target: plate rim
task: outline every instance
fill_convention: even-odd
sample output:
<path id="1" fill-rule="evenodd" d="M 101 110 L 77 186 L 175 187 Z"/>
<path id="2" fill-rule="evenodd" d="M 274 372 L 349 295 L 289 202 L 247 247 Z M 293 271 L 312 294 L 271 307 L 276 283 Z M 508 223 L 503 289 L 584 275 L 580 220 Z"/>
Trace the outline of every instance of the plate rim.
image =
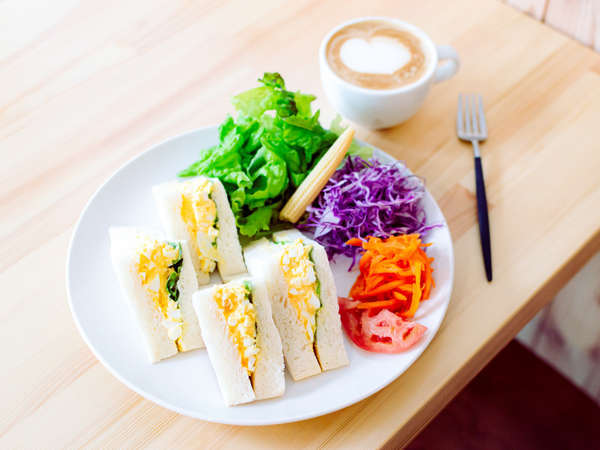
<path id="1" fill-rule="evenodd" d="M 251 419 L 239 420 L 215 419 L 164 401 L 153 394 L 138 387 L 124 377 L 114 368 L 107 361 L 91 342 L 75 311 L 71 289 L 71 275 L 70 271 L 73 246 L 79 231 L 81 223 L 91 205 L 103 189 L 122 171 L 139 158 L 170 142 L 194 133 L 218 130 L 218 125 L 195 128 L 164 139 L 130 158 L 104 179 L 88 200 L 80 213 L 72 231 L 67 249 L 67 255 L 65 267 L 65 280 L 68 304 L 72 317 L 81 336 L 93 354 L 112 375 L 134 392 L 162 407 L 182 415 L 212 423 L 243 426 L 257 426 L 276 425 L 297 422 L 323 416 L 344 409 L 368 398 L 387 387 L 407 371 L 421 356 L 429 346 L 437 334 L 445 319 L 448 306 L 451 300 L 454 286 L 455 266 L 454 243 L 445 217 L 436 200 L 425 186 L 425 189 L 442 215 L 444 225 L 450 238 L 449 250 L 450 270 L 448 300 L 440 305 L 442 317 L 438 327 L 432 334 L 428 343 L 414 357 L 403 371 L 388 378 L 384 383 L 369 390 L 359 396 L 331 407 L 322 408 L 315 412 L 288 416 L 283 419 L 275 420 L 261 420 Z M 377 153 L 382 153 L 388 158 L 401 163 L 412 173 L 414 173 L 404 163 L 383 150 L 365 141 L 357 139 L 360 144 L 369 146 Z"/>

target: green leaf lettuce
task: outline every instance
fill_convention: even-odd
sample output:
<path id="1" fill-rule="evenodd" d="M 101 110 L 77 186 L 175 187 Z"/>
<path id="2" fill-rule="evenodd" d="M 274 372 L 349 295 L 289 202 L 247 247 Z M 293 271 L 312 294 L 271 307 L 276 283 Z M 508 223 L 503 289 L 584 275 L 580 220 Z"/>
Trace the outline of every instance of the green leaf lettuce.
<path id="1" fill-rule="evenodd" d="M 269 232 L 278 225 L 278 212 L 343 129 L 338 121 L 333 124 L 338 128 L 330 130 L 324 129 L 319 122 L 319 111 L 312 113 L 311 104 L 316 98 L 311 95 L 287 90 L 285 82 L 279 73 L 265 73 L 259 81 L 262 85 L 236 95 L 231 101 L 237 113 L 236 117 L 227 116 L 219 129 L 219 141 L 217 145 L 201 151 L 198 160 L 177 174 L 181 177 L 202 175 L 217 178 L 222 182 L 227 192 L 240 234 L 249 237 L 258 236 Z M 356 152 L 365 148 L 353 143 Z"/>

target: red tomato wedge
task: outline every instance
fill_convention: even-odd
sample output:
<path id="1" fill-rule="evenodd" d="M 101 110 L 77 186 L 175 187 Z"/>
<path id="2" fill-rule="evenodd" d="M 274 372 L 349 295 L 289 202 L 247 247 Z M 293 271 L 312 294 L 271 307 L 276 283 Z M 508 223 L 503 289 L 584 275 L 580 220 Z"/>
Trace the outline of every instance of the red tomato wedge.
<path id="1" fill-rule="evenodd" d="M 357 301 L 353 301 L 347 298 L 342 297 L 338 297 L 339 309 L 342 325 L 347 334 L 356 345 L 366 350 L 361 333 L 361 323 L 360 321 L 362 312 L 356 309 L 356 306 L 361 302 Z"/>
<path id="2" fill-rule="evenodd" d="M 405 320 L 387 309 L 383 309 L 375 315 L 370 316 L 369 310 L 362 310 L 356 307 L 361 303 L 340 296 L 339 301 L 341 321 L 343 327 L 350 338 L 357 346 L 367 351 L 383 353 L 399 353 L 409 349 L 419 342 L 427 329 L 424 325 Z"/>
<path id="3" fill-rule="evenodd" d="M 371 351 L 383 353 L 397 353 L 405 351 L 414 346 L 422 337 L 427 329 L 424 325 L 402 319 L 402 318 L 386 309 L 382 309 L 376 316 L 369 317 L 368 313 L 363 313 L 361 318 L 362 330 L 362 334 L 365 344 L 369 346 Z"/>

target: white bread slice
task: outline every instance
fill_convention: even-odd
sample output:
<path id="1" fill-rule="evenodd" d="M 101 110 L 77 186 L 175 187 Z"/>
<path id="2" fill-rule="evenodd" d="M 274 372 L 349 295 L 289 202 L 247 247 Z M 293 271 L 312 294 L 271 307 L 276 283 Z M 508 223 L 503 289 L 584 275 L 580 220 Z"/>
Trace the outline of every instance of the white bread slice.
<path id="1" fill-rule="evenodd" d="M 220 276 L 224 282 L 228 281 L 246 272 L 241 246 L 239 240 L 235 219 L 228 200 L 227 194 L 221 182 L 217 179 L 210 179 L 213 183 L 213 191 L 212 198 L 215 202 L 217 208 L 217 212 L 219 232 L 217 239 L 217 244 L 218 256 L 217 263 Z"/>
<path id="2" fill-rule="evenodd" d="M 256 367 L 251 381 L 241 363 L 240 355 L 230 339 L 225 318 L 213 298 L 217 286 L 211 286 L 196 292 L 193 296 L 193 304 L 202 328 L 210 361 L 216 374 L 218 383 L 226 404 L 230 406 L 250 402 L 256 399 L 275 397 L 283 394 L 285 386 L 283 366 L 283 359 L 280 340 L 272 320 L 265 287 L 261 280 L 257 279 L 239 278 L 229 283 L 241 283 L 248 279 L 252 286 L 252 300 L 256 309 L 257 331 L 257 344 L 260 350 L 257 356 Z"/>
<path id="3" fill-rule="evenodd" d="M 178 341 L 180 351 L 187 351 L 205 347 L 197 317 L 194 310 L 192 302 L 192 296 L 198 289 L 198 285 L 195 271 L 192 264 L 191 251 L 187 241 L 179 241 L 182 247 L 183 264 L 181 268 L 180 277 L 177 285 L 180 293 L 178 301 L 183 320 L 182 335 Z"/>
<path id="4" fill-rule="evenodd" d="M 269 298 L 271 303 L 273 318 L 280 335 L 287 368 L 294 380 L 300 380 L 320 373 L 321 369 L 314 352 L 313 345 L 307 337 L 303 326 L 297 316 L 296 312 L 291 303 L 287 301 L 287 286 L 279 263 L 282 251 L 282 247 L 274 244 L 263 238 L 248 245 L 244 250 L 247 267 L 253 277 L 265 279 Z"/>
<path id="5" fill-rule="evenodd" d="M 177 181 L 160 184 L 152 188 L 155 202 L 162 225 L 167 235 L 170 239 L 174 239 L 192 241 L 193 238 L 188 231 L 185 223 L 181 218 L 181 214 L 182 198 Z M 204 285 L 209 283 L 211 275 L 201 271 L 198 255 L 192 251 L 191 254 L 191 259 L 197 278 L 198 285 Z"/>
<path id="6" fill-rule="evenodd" d="M 210 178 L 213 188 L 211 198 L 216 204 L 219 233 L 217 239 L 217 264 L 222 279 L 227 280 L 246 271 L 241 251 L 234 217 L 228 202 L 227 195 L 223 186 L 219 180 Z M 198 182 L 206 177 L 196 177 L 182 182 L 175 181 L 164 183 L 153 187 L 153 193 L 161 222 L 170 238 L 189 241 L 193 239 L 181 217 L 182 198 L 181 193 L 182 184 Z M 211 275 L 201 271 L 198 255 L 192 252 L 192 260 L 197 276 L 198 284 L 203 285 L 209 283 Z"/>
<path id="7" fill-rule="evenodd" d="M 114 269 L 123 292 L 144 338 L 149 359 L 153 363 L 173 355 L 179 352 L 176 343 L 170 339 L 166 328 L 161 325 L 162 315 L 141 283 L 135 270 L 135 265 L 139 258 L 139 248 L 143 239 L 155 239 L 162 240 L 162 236 L 156 232 L 130 227 L 110 227 L 109 232 L 111 243 L 111 257 Z M 180 292 L 180 307 L 184 322 L 181 339 L 182 350 L 190 350 L 204 346 L 196 316 L 191 311 L 191 294 L 197 289 L 197 285 L 186 243 L 182 242 L 183 263 L 178 287 Z"/>
<path id="8" fill-rule="evenodd" d="M 256 309 L 257 323 L 257 344 L 260 350 L 257 358 L 255 371 L 252 378 L 253 389 L 257 400 L 275 397 L 283 395 L 285 388 L 284 361 L 280 336 L 273 321 L 271 305 L 264 279 L 256 278 L 251 279 L 253 303 Z"/>
<path id="9" fill-rule="evenodd" d="M 193 303 L 203 334 L 204 339 L 211 364 L 215 372 L 220 389 L 227 406 L 251 402 L 256 398 L 251 385 L 250 379 L 241 363 L 238 351 L 230 340 L 224 316 L 213 299 L 216 287 L 215 285 L 197 291 L 193 296 Z"/>
<path id="10" fill-rule="evenodd" d="M 291 241 L 301 238 L 305 244 L 313 245 L 311 255 L 314 263 L 317 277 L 320 283 L 320 298 L 322 306 L 318 312 L 316 321 L 315 352 L 322 370 L 324 371 L 338 368 L 349 364 L 344 344 L 336 287 L 334 279 L 325 249 L 318 243 L 305 237 L 298 230 L 288 230 L 275 233 L 273 237 L 275 241 Z"/>

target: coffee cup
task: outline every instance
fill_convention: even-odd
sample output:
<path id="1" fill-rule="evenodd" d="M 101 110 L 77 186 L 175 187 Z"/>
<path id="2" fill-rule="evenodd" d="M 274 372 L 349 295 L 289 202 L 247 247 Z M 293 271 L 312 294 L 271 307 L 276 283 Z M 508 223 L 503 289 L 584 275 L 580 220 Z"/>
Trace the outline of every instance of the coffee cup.
<path id="1" fill-rule="evenodd" d="M 363 17 L 343 23 L 332 30 L 324 37 L 319 50 L 320 73 L 324 91 L 335 109 L 344 117 L 362 126 L 373 129 L 388 128 L 401 123 L 413 116 L 422 104 L 433 84 L 450 79 L 459 69 L 459 57 L 454 48 L 448 45 L 436 45 L 429 36 L 416 26 L 397 19 L 381 17 Z"/>

